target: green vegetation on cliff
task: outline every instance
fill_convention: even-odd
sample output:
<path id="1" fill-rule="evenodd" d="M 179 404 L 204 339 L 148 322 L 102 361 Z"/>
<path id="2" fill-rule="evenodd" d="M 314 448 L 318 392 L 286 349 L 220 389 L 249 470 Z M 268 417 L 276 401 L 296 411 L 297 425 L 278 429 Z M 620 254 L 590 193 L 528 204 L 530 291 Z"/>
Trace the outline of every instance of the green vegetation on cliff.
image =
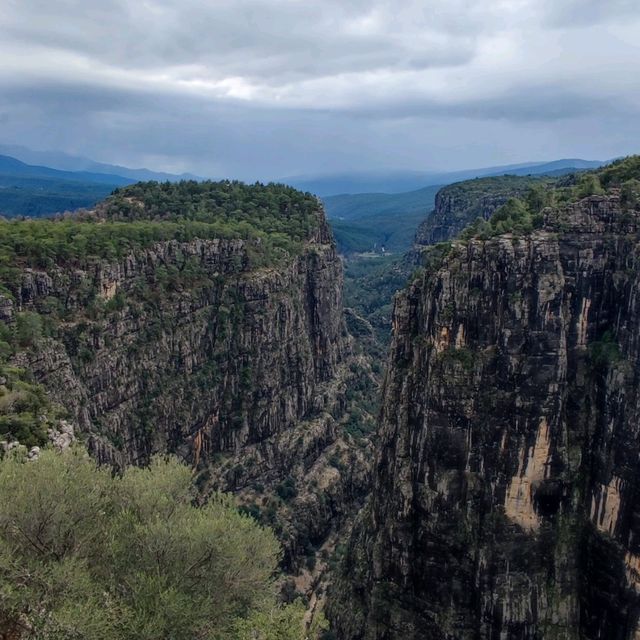
<path id="1" fill-rule="evenodd" d="M 84 267 L 96 260 L 113 260 L 157 242 L 172 240 L 187 242 L 197 239 L 243 239 L 252 247 L 247 256 L 251 266 L 258 267 L 270 264 L 299 251 L 302 243 L 317 225 L 318 200 L 284 185 L 248 185 L 238 182 L 219 182 L 141 183 L 119 189 L 93 212 L 53 220 L 47 219 L 11 221 L 0 221 L 0 283 L 10 288 L 20 267 L 49 268 L 56 264 Z"/>
<path id="2" fill-rule="evenodd" d="M 485 239 L 506 233 L 526 234 L 541 226 L 543 220 L 540 212 L 530 207 L 527 202 L 516 198 L 511 198 L 495 211 L 488 221 L 478 217 L 475 222 L 464 230 L 460 236 L 463 240 L 475 237 Z"/>
<path id="3" fill-rule="evenodd" d="M 256 183 L 249 185 L 236 181 L 206 182 L 184 181 L 175 183 L 142 182 L 115 190 L 112 196 L 98 207 L 101 214 L 110 219 L 131 220 L 195 221 L 230 225 L 230 231 L 243 222 L 259 231 L 267 233 L 281 233 L 299 240 L 307 236 L 315 222 L 314 214 L 320 205 L 315 197 L 284 185 Z"/>
<path id="4" fill-rule="evenodd" d="M 488 220 L 479 217 L 462 232 L 460 237 L 464 240 L 474 237 L 484 239 L 505 233 L 526 234 L 543 225 L 543 211 L 548 208 L 558 208 L 586 197 L 611 194 L 611 189 L 618 189 L 623 207 L 635 207 L 640 201 L 640 156 L 632 156 L 612 163 L 596 171 L 572 175 L 555 181 L 548 179 L 531 183 L 516 196 L 511 197 L 494 211 Z"/>
<path id="5" fill-rule="evenodd" d="M 94 211 L 57 219 L 0 221 L 0 300 L 3 306 L 0 316 L 0 439 L 17 439 L 30 446 L 44 444 L 49 417 L 59 415 L 29 371 L 17 361 L 27 352 L 36 353 L 50 337 L 63 343 L 77 368 L 90 364 L 99 348 L 96 341 L 115 314 L 146 318 L 142 342 L 153 342 L 169 322 L 161 312 L 170 298 L 189 296 L 197 301 L 202 294 L 211 297 L 224 287 L 228 275 L 285 262 L 301 252 L 303 243 L 317 229 L 319 204 L 315 198 L 282 185 L 249 185 L 230 181 L 220 182 L 142 183 L 119 189 Z M 102 277 L 114 268 L 118 274 L 124 259 L 136 261 L 136 276 L 105 296 Z M 209 247 L 208 251 L 179 246 L 197 240 L 243 240 L 237 244 Z M 220 307 L 239 314 L 229 293 Z M 164 243 L 164 249 L 154 250 L 154 243 Z M 168 251 L 166 243 L 174 240 L 177 244 Z"/>
<path id="6" fill-rule="evenodd" d="M 594 172 L 599 178 L 602 185 L 606 187 L 622 185 L 631 180 L 636 180 L 640 179 L 640 155 L 633 155 L 617 160 Z"/>
<path id="7" fill-rule="evenodd" d="M 634 482 L 639 473 L 637 296 L 640 248 L 640 157 L 631 157 L 599 170 L 548 183 L 530 184 L 518 194 L 503 191 L 499 198 L 480 193 L 463 203 L 481 218 L 456 241 L 458 204 L 440 196 L 441 243 L 430 236 L 418 276 L 396 298 L 393 336 L 376 438 L 377 454 L 370 501 L 357 517 L 342 565 L 329 596 L 329 614 L 338 637 L 347 640 L 403 640 L 407 638 L 631 638 L 638 626 L 638 496 Z"/>
<path id="8" fill-rule="evenodd" d="M 39 314 L 31 312 L 18 313 L 13 327 L 0 320 L 0 440 L 12 441 L 17 440 L 28 447 L 45 444 L 46 438 L 46 430 L 53 420 L 63 417 L 64 411 L 50 401 L 43 386 L 36 383 L 28 370 L 11 363 L 11 358 L 18 350 L 33 347 L 38 339 L 42 337 L 45 330 L 42 318 Z"/>
<path id="9" fill-rule="evenodd" d="M 250 517 L 240 514 L 227 496 L 215 495 L 205 505 L 195 506 L 190 470 L 173 459 L 155 459 L 148 469 L 129 468 L 119 477 L 108 468 L 100 468 L 80 449 L 64 453 L 42 452 L 38 460 L 26 463 L 12 455 L 0 461 L 0 636 L 43 639 L 76 638 L 84 640 L 155 640 L 159 638 L 220 640 L 224 638 L 301 640 L 304 636 L 301 605 L 282 607 L 276 603 L 276 585 L 273 579 L 281 551 L 272 531 L 258 526 Z"/>
<path id="10" fill-rule="evenodd" d="M 28 371 L 20 367 L 10 366 L 5 362 L 0 364 L 0 441 L 18 441 L 28 447 L 44 445 L 46 438 L 46 430 L 53 420 L 64 415 L 62 408 L 55 406 L 49 399 L 43 386 L 34 382 Z"/>

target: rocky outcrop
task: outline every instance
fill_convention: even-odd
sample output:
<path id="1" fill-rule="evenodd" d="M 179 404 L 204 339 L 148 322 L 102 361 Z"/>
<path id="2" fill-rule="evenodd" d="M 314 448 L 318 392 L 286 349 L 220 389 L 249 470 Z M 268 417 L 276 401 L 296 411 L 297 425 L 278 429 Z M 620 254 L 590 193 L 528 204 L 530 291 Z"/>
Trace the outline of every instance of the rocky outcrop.
<path id="1" fill-rule="evenodd" d="M 527 176 L 501 176 L 497 177 L 483 178 L 460 182 L 442 188 L 436 195 L 434 211 L 423 222 L 417 230 L 414 242 L 414 249 L 408 256 L 418 264 L 420 248 L 453 239 L 466 227 L 479 217 L 487 221 L 497 208 L 505 204 L 509 198 L 523 196 L 532 185 L 547 185 L 554 181 L 552 178 Z"/>
<path id="2" fill-rule="evenodd" d="M 243 269 L 248 248 L 242 240 L 197 240 L 187 243 L 169 241 L 129 255 L 121 262 L 100 264 L 91 271 L 56 268 L 44 271 L 24 270 L 14 310 L 40 309 L 44 300 L 64 300 L 70 320 L 59 325 L 55 337 L 41 341 L 36 349 L 23 351 L 17 358 L 45 385 L 52 397 L 70 411 L 82 431 L 111 443 L 114 454 L 127 463 L 144 462 L 152 453 L 170 450 L 200 458 L 262 441 L 288 428 L 306 416 L 325 409 L 322 385 L 333 379 L 349 348 L 341 312 L 341 266 L 324 221 L 299 255 L 281 266 L 256 270 Z M 156 282 L 159 269 L 180 268 L 195 261 L 199 272 L 195 281 L 169 289 Z M 122 303 L 112 305 L 112 310 L 94 319 L 84 291 L 93 289 L 106 305 L 120 295 Z M 11 319 L 11 305 L 4 312 Z"/>
<path id="3" fill-rule="evenodd" d="M 55 425 L 47 429 L 47 444 L 57 451 L 62 452 L 67 450 L 76 442 L 74 426 L 65 420 L 59 420 Z M 0 443 L 0 457 L 12 453 L 21 455 L 28 461 L 33 461 L 37 460 L 42 449 L 38 446 L 27 447 L 16 440 L 8 441 L 3 439 Z"/>
<path id="4" fill-rule="evenodd" d="M 469 640 L 630 639 L 640 637 L 640 330 L 640 211 L 621 206 L 616 190 L 605 196 L 593 196 L 554 210 L 546 209 L 544 227 L 522 238 L 506 234 L 486 240 L 455 241 L 440 265 L 421 273 L 396 300 L 393 338 L 385 387 L 371 499 L 357 521 L 329 610 L 338 637 L 345 640 Z"/>

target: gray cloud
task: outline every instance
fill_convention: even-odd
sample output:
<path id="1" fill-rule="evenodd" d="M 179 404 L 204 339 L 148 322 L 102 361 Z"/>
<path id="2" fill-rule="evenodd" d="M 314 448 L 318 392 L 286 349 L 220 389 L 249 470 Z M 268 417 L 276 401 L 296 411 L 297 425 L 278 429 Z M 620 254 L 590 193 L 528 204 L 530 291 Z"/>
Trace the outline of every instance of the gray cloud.
<path id="1" fill-rule="evenodd" d="M 159 168 L 248 177 L 372 167 L 440 168 L 570 155 L 605 157 L 630 151 L 637 140 L 629 136 L 640 109 L 640 5 L 634 0 L 492 0 L 481 4 L 470 0 L 391 1 L 207 0 L 83 1 L 6 0 L 0 7 L 0 139 L 37 148 L 55 148 L 125 164 L 146 163 Z"/>
<path id="2" fill-rule="evenodd" d="M 600 0 L 565 0 L 549 6 L 546 16 L 547 24 L 557 27 L 579 27 L 601 23 L 619 22 L 629 19 L 637 19 L 640 12 L 640 9 L 636 0 L 608 0 L 604 2 Z"/>

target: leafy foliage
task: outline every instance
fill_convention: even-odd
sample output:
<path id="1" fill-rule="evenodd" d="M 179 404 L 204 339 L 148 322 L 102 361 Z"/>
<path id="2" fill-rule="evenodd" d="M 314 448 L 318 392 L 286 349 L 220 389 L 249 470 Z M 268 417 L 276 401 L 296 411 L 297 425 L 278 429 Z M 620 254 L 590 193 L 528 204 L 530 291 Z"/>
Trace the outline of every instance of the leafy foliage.
<path id="1" fill-rule="evenodd" d="M 28 447 L 45 444 L 46 439 L 46 426 L 49 419 L 53 419 L 63 414 L 61 410 L 52 405 L 43 387 L 30 380 L 26 371 L 20 368 L 3 366 L 0 370 L 0 374 L 4 380 L 4 384 L 0 386 L 0 439 L 11 441 L 16 440 Z"/>
<path id="2" fill-rule="evenodd" d="M 236 623 L 234 640 L 299 640 L 303 637 L 306 639 L 317 638 L 327 626 L 325 619 L 321 616 L 316 615 L 310 629 L 304 633 L 301 621 L 305 612 L 304 605 L 299 599 L 288 605 L 276 607 L 269 610 L 256 610 L 246 619 L 241 619 Z"/>
<path id="3" fill-rule="evenodd" d="M 97 260 L 113 260 L 157 242 L 171 240 L 186 242 L 196 239 L 237 238 L 247 240 L 249 266 L 260 267 L 299 252 L 301 245 L 317 224 L 318 201 L 314 198 L 282 185 L 247 185 L 237 182 L 186 182 L 175 183 L 145 182 L 120 189 L 94 212 L 54 220 L 44 219 L 0 222 L 0 283 L 11 289 L 20 267 L 49 268 L 56 264 L 86 267 Z"/>
<path id="4" fill-rule="evenodd" d="M 466 181 L 445 187 L 440 196 L 448 201 L 450 211 L 446 211 L 446 223 L 467 222 L 467 226 L 460 236 L 464 240 L 474 237 L 486 239 L 502 233 L 526 234 L 541 226 L 543 221 L 543 211 L 548 207 L 557 207 L 590 196 L 607 194 L 612 187 L 620 188 L 622 206 L 634 207 L 638 204 L 640 196 L 640 156 L 632 156 L 612 163 L 600 169 L 559 176 L 505 176 L 484 178 Z M 441 217 L 433 216 L 424 223 L 424 234 L 428 235 L 429 229 L 442 223 Z M 491 205 L 506 198 L 506 202 L 494 212 L 487 221 L 487 210 L 491 211 Z"/>
<path id="5" fill-rule="evenodd" d="M 496 210 L 488 221 L 479 218 L 462 232 L 461 237 L 464 241 L 474 237 L 485 239 L 506 233 L 514 233 L 520 235 L 530 233 L 533 229 L 542 226 L 542 216 L 538 213 L 534 214 L 525 201 L 515 198 L 510 198 L 505 204 Z"/>
<path id="6" fill-rule="evenodd" d="M 636 180 L 640 179 L 640 155 L 634 155 L 614 161 L 596 172 L 602 185 L 606 188 L 612 186 L 621 185 L 630 180 Z"/>
<path id="7" fill-rule="evenodd" d="M 47 328 L 40 315 L 34 312 L 17 313 L 16 323 L 12 326 L 0 321 L 0 440 L 17 441 L 28 447 L 43 445 L 46 441 L 46 429 L 54 421 L 65 416 L 65 411 L 60 407 L 52 403 L 43 386 L 36 383 L 26 369 L 11 364 L 11 358 L 17 351 L 36 347 L 38 341 L 44 334 Z"/>
<path id="8" fill-rule="evenodd" d="M 16 341 L 20 347 L 31 347 L 43 335 L 43 323 L 39 314 L 34 312 L 24 312 L 17 315 L 16 328 Z"/>
<path id="9" fill-rule="evenodd" d="M 115 190 L 113 194 L 99 209 L 101 214 L 109 219 L 132 220 L 164 220 L 179 221 L 188 220 L 210 223 L 215 222 L 231 224 L 245 223 L 267 233 L 282 233 L 300 239 L 307 235 L 314 224 L 313 214 L 318 208 L 318 202 L 315 197 L 284 185 L 258 183 L 247 185 L 238 181 L 205 182 L 183 181 L 174 183 L 142 182 Z"/>
<path id="10" fill-rule="evenodd" d="M 632 178 L 622 183 L 621 189 L 621 201 L 623 205 L 633 209 L 640 204 L 640 179 Z"/>
<path id="11" fill-rule="evenodd" d="M 595 174 L 591 173 L 584 174 L 586 175 L 581 176 L 574 191 L 576 198 L 584 198 L 593 195 L 602 195 L 606 192 L 601 185 L 599 177 Z"/>
<path id="12" fill-rule="evenodd" d="M 0 462 L 0 633 L 20 632 L 22 637 L 46 640 L 58 638 L 155 640 L 162 637 L 177 640 L 238 638 L 303 638 L 302 607 L 277 607 L 272 577 L 281 552 L 273 534 L 237 511 L 229 498 L 218 494 L 202 507 L 194 507 L 190 471 L 173 459 L 155 460 L 148 469 L 128 468 L 122 476 L 114 476 L 108 468 L 99 468 L 79 449 L 63 455 L 45 450 L 36 462 L 25 463 L 12 456 Z"/>
<path id="13" fill-rule="evenodd" d="M 534 201 L 543 199 L 542 194 L 546 192 L 558 182 L 558 178 L 550 177 L 504 175 L 470 180 L 450 185 L 443 190 L 443 194 L 452 205 L 451 215 L 463 220 L 473 220 L 478 217 L 482 217 L 487 202 L 491 203 L 503 201 L 509 198 L 516 198 L 527 201 L 535 210 L 542 202 L 537 203 Z"/>

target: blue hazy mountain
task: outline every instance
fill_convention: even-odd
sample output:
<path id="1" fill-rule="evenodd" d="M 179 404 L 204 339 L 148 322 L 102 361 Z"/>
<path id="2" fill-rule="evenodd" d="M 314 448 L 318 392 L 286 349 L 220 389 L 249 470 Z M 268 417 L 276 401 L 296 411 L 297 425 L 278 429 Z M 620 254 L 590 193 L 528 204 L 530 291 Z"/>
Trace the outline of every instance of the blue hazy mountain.
<path id="1" fill-rule="evenodd" d="M 116 188 L 144 180 L 171 181 L 198 178 L 189 174 L 177 175 L 150 171 L 146 169 L 133 169 L 98 163 L 89 160 L 55 152 L 33 152 L 25 148 L 0 145 L 0 149 L 20 150 L 23 157 L 55 161 L 57 167 L 41 164 L 31 164 L 10 155 L 0 155 L 0 215 L 7 217 L 26 216 L 37 217 L 91 207 L 106 197 Z"/>
<path id="2" fill-rule="evenodd" d="M 55 169 L 74 172 L 87 172 L 120 176 L 135 181 L 174 181 L 186 179 L 202 180 L 204 178 L 188 173 L 176 174 L 154 171 L 144 168 L 134 169 L 122 166 L 98 162 L 85 157 L 73 155 L 57 151 L 37 151 L 16 145 L 0 144 L 0 153 L 14 158 L 31 165 L 42 165 Z"/>
<path id="3" fill-rule="evenodd" d="M 353 172 L 314 176 L 295 176 L 281 179 L 280 181 L 302 190 L 311 192 L 321 197 L 345 194 L 380 193 L 391 194 L 417 190 L 428 186 L 449 184 L 473 178 L 507 174 L 514 175 L 537 175 L 569 170 L 597 168 L 605 163 L 601 161 L 592 161 L 580 159 L 562 159 L 549 162 L 533 162 L 446 172 L 393 171 Z"/>
<path id="4" fill-rule="evenodd" d="M 431 209 L 438 186 L 470 178 L 507 174 L 521 175 L 534 174 L 554 174 L 600 166 L 602 162 L 566 159 L 543 163 L 529 163 L 444 173 L 407 172 L 395 171 L 346 174 L 313 178 L 282 180 L 288 184 L 323 196 L 328 215 L 334 221 L 338 240 L 345 250 L 362 250 L 368 246 L 379 247 L 383 245 L 394 251 L 404 250 L 410 245 L 412 234 L 424 215 Z M 97 163 L 89 159 L 58 152 L 39 152 L 16 146 L 0 145 L 0 151 L 7 150 L 21 154 L 21 158 L 9 155 L 0 155 L 0 216 L 43 216 L 94 205 L 118 187 L 142 180 L 164 180 L 199 179 L 191 174 L 178 175 Z"/>
<path id="5" fill-rule="evenodd" d="M 55 169 L 50 167 L 26 164 L 12 157 L 0 155 L 0 215 L 8 217 L 23 216 L 39 217 L 90 206 L 103 199 L 115 189 L 136 182 L 130 178 L 86 171 L 73 172 Z"/>
<path id="6" fill-rule="evenodd" d="M 103 184 L 122 186 L 134 183 L 135 180 L 120 175 L 99 173 L 87 171 L 68 171 L 60 170 L 45 166 L 31 165 L 25 163 L 15 158 L 3 155 L 0 155 L 0 175 L 5 177 L 41 179 L 48 180 L 59 180 L 77 182 Z"/>

